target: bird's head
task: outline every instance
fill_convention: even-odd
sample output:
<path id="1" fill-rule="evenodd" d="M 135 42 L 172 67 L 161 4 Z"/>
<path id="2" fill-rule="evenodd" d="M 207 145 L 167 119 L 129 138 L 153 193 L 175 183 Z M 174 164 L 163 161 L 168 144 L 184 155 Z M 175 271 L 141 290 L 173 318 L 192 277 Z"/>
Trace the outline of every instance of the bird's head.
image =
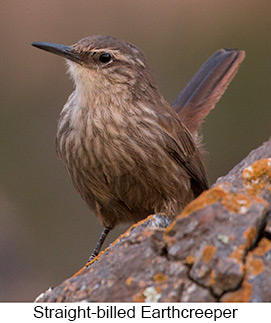
<path id="1" fill-rule="evenodd" d="M 112 93 L 121 89 L 125 90 L 129 89 L 132 92 L 145 91 L 150 86 L 155 87 L 153 79 L 144 54 L 140 49 L 129 43 L 123 40 L 108 36 L 91 36 L 80 40 L 76 44 L 69 46 L 50 43 L 38 42 L 32 43 L 33 46 L 58 55 L 64 57 L 67 61 L 69 71 L 75 83 L 76 88 L 93 92 L 97 91 L 104 93 L 108 91 Z"/>

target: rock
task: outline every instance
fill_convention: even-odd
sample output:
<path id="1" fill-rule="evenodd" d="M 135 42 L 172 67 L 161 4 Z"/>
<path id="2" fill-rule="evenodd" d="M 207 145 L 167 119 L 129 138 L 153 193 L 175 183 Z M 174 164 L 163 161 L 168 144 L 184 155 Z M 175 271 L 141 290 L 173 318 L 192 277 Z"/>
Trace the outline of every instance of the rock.
<path id="1" fill-rule="evenodd" d="M 76 302 L 80 301 L 103 302 L 208 302 L 221 301 L 256 302 L 271 301 L 271 222 L 270 218 L 271 182 L 271 139 L 252 152 L 227 175 L 218 179 L 214 186 L 189 204 L 166 229 L 167 219 L 163 214 L 153 215 L 134 225 L 103 252 L 72 277 L 66 280 L 58 286 L 42 294 L 37 301 L 42 302 Z"/>

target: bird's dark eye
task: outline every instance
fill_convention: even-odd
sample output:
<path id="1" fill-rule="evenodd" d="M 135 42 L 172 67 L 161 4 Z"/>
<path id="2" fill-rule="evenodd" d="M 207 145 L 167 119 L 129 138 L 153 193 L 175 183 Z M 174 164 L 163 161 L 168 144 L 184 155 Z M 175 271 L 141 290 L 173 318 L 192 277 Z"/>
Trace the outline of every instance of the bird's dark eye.
<path id="1" fill-rule="evenodd" d="M 99 57 L 99 61 L 103 63 L 107 63 L 111 61 L 112 59 L 112 57 L 110 53 L 102 53 Z"/>

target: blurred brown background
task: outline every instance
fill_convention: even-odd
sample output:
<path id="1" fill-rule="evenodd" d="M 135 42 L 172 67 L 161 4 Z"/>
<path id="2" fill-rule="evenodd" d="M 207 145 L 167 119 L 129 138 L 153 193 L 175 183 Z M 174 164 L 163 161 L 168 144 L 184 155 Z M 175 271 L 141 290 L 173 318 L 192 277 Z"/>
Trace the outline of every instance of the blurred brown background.
<path id="1" fill-rule="evenodd" d="M 58 115 L 72 89 L 72 84 L 65 72 L 65 65 L 63 59 L 29 46 L 34 41 L 44 41 L 67 44 L 72 44 L 84 37 L 95 34 L 110 35 L 126 39 L 144 50 L 148 58 L 160 88 L 167 100 L 172 103 L 177 95 L 204 61 L 218 49 L 225 47 L 245 49 L 247 56 L 238 74 L 219 103 L 208 118 L 203 127 L 204 141 L 208 150 L 207 163 L 211 182 L 225 174 L 240 160 L 269 137 L 271 116 L 270 99 L 271 16 L 271 1 L 235 0 L 218 1 L 214 0 L 144 0 L 130 1 L 118 0 L 90 1 L 82 0 L 36 1 L 32 0 L 16 1 L 2 1 L 0 23 L 1 45 L 1 110 L 0 125 L 1 137 L 0 228 L 0 301 L 31 301 L 50 286 L 55 286 L 83 266 L 93 248 L 100 233 L 101 227 L 77 194 L 61 163 L 56 157 L 54 143 Z M 111 240 L 124 229 L 122 228 L 110 235 Z"/>

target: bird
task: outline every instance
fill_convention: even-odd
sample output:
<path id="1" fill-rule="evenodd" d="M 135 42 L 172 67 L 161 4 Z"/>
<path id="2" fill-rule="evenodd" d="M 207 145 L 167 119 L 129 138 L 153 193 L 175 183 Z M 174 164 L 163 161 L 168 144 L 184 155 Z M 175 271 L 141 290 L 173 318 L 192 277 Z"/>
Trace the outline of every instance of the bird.
<path id="1" fill-rule="evenodd" d="M 171 220 L 183 210 L 186 205 L 209 187 L 208 178 L 202 155 L 201 145 L 198 134 L 198 129 L 203 120 L 221 96 L 238 69 L 244 57 L 244 51 L 225 49 L 216 53 L 202 71 L 194 77 L 172 106 L 165 99 L 158 89 L 145 55 L 142 50 L 129 42 L 110 36 L 98 35 L 85 38 L 70 46 L 34 41 L 33 46 L 66 58 L 68 71 L 74 84 L 74 89 L 63 108 L 58 122 L 56 138 L 56 147 L 57 155 L 63 162 L 75 188 L 103 225 L 103 231 L 89 259 L 95 258 L 99 253 L 107 234 L 119 224 L 136 223 L 151 214 L 163 213 Z"/>

